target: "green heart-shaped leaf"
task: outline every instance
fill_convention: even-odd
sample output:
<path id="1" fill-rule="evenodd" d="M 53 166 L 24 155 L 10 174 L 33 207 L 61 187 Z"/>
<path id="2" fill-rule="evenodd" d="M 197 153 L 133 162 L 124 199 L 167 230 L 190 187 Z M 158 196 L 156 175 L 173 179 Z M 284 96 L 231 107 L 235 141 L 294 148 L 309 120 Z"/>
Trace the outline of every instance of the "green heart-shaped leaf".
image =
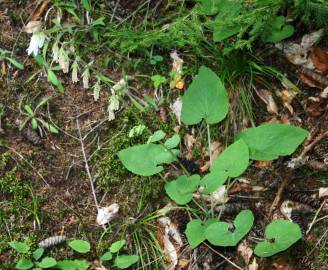
<path id="1" fill-rule="evenodd" d="M 211 172 L 225 172 L 228 176 L 233 177 L 237 177 L 241 175 L 247 168 L 249 164 L 249 152 L 248 147 L 243 140 L 238 140 L 225 149 L 218 157 L 213 163 L 211 168 Z"/>
<path id="2" fill-rule="evenodd" d="M 119 158 L 125 167 L 130 171 L 136 174 L 144 176 L 150 176 L 160 172 L 164 169 L 163 166 L 159 166 L 159 164 L 169 164 L 175 160 L 176 160 L 177 151 L 171 150 L 171 152 L 167 150 L 163 145 L 157 144 L 150 143 L 150 144 L 137 145 L 120 151 L 118 154 Z"/>
<path id="3" fill-rule="evenodd" d="M 110 248 L 110 252 L 112 253 L 116 253 L 117 252 L 125 245 L 126 241 L 124 240 L 121 240 L 117 241 L 112 244 L 111 244 Z"/>
<path id="4" fill-rule="evenodd" d="M 21 259 L 17 262 L 17 263 L 15 268 L 19 270 L 24 270 L 29 269 L 33 267 L 33 265 L 32 261 L 28 259 L 23 258 Z"/>
<path id="5" fill-rule="evenodd" d="M 74 241 L 70 241 L 68 244 L 72 249 L 80 253 L 85 253 L 89 252 L 91 247 L 90 248 L 90 243 L 86 241 L 82 240 L 72 240 Z"/>
<path id="6" fill-rule="evenodd" d="M 203 65 L 199 70 L 199 74 L 194 78 L 192 83 L 188 89 L 185 93 L 182 100 L 183 102 L 182 107 L 181 118 L 183 122 L 187 125 L 192 125 L 201 122 L 203 118 L 207 124 L 212 124 L 217 123 L 224 119 L 228 112 L 228 97 L 223 84 L 220 79 L 213 71 Z"/>
<path id="7" fill-rule="evenodd" d="M 11 241 L 13 242 L 9 242 L 9 245 L 18 252 L 21 253 L 25 254 L 29 252 L 30 248 L 28 245 L 22 242 L 16 241 Z"/>
<path id="8" fill-rule="evenodd" d="M 166 183 L 164 188 L 169 197 L 177 203 L 177 204 L 182 205 L 186 204 L 192 200 L 192 194 L 197 188 L 200 180 L 200 176 L 198 175 L 193 175 L 189 177 L 188 177 L 184 175 L 179 177 L 176 180 Z"/>
<path id="9" fill-rule="evenodd" d="M 40 263 L 38 263 L 38 266 L 41 268 L 50 268 L 56 265 L 57 263 L 55 259 L 51 257 L 45 257 L 45 259 L 44 257 Z"/>
<path id="10" fill-rule="evenodd" d="M 117 257 L 116 257 L 114 265 L 120 269 L 125 269 L 129 267 L 139 261 L 139 256 L 135 255 L 122 255 Z"/>
<path id="11" fill-rule="evenodd" d="M 203 194 L 207 194 L 211 193 L 215 191 L 221 186 L 224 184 L 228 177 L 227 173 L 223 171 L 213 172 L 209 173 L 203 177 L 199 184 L 200 186 L 204 187 L 204 188 L 201 193 Z"/>
<path id="12" fill-rule="evenodd" d="M 254 218 L 253 213 L 249 210 L 242 210 L 236 217 L 233 224 L 234 226 L 233 231 L 230 231 L 230 224 L 225 222 L 216 222 L 207 227 L 205 231 L 205 235 L 207 240 L 212 244 L 218 246 L 233 246 L 237 245 L 240 240 L 246 235 L 253 226 Z"/>
<path id="13" fill-rule="evenodd" d="M 205 233 L 204 234 L 206 227 L 218 221 L 215 219 L 211 219 L 207 220 L 204 224 L 201 220 L 197 219 L 194 219 L 196 220 L 191 220 L 187 225 L 185 233 L 191 248 L 195 248 L 196 247 L 205 240 L 206 240 Z"/>
<path id="14" fill-rule="evenodd" d="M 256 160 L 272 160 L 277 158 L 280 156 L 284 156 L 292 154 L 308 135 L 307 131 L 301 128 L 289 125 L 281 124 L 264 124 L 254 128 L 249 128 L 242 132 L 237 135 L 236 140 L 241 139 L 246 143 L 249 149 L 250 153 L 250 158 Z"/>
<path id="15" fill-rule="evenodd" d="M 256 246 L 254 251 L 257 256 L 264 257 L 268 257 L 287 249 L 297 241 L 302 238 L 302 234 L 299 225 L 294 223 L 287 220 L 275 220 L 266 227 L 265 232 L 265 236 L 269 241 L 260 242 Z"/>
<path id="16" fill-rule="evenodd" d="M 283 16 L 277 16 L 273 22 L 272 23 L 270 27 L 267 31 L 265 38 L 265 41 L 275 43 L 279 42 L 293 35 L 294 33 L 294 27 L 291 25 L 285 25 L 285 17 Z"/>

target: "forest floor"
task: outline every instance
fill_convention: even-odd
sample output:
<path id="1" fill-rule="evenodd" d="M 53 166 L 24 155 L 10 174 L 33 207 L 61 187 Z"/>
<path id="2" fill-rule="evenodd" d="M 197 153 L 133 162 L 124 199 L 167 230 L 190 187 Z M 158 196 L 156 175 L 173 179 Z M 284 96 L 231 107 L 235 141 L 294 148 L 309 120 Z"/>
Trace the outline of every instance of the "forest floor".
<path id="1" fill-rule="evenodd" d="M 120 150 L 148 140 L 145 135 L 128 136 L 133 128 L 143 126 L 152 131 L 162 130 L 171 136 L 179 131 L 181 135 L 180 158 L 190 172 L 199 171 L 202 175 L 207 171 L 210 157 L 207 149 L 206 126 L 187 127 L 179 122 L 172 108 L 172 104 L 188 87 L 198 68 L 203 62 L 181 48 L 177 49 L 177 57 L 169 56 L 174 50 L 159 50 L 158 57 L 132 54 L 117 60 L 109 58 L 106 68 L 94 68 L 109 79 L 111 87 L 105 84 L 98 93 L 91 86 L 98 80 L 90 78 L 90 89 L 83 89 L 81 77 L 79 83 L 72 83 L 69 73 L 56 72 L 64 87 L 63 93 L 47 80 L 45 67 L 38 65 L 34 59 L 26 53 L 31 34 L 25 33 L 22 29 L 31 19 L 40 20 L 46 16 L 60 16 L 54 10 L 60 1 L 47 1 L 47 6 L 41 9 L 37 1 L 1 1 L 0 6 L 0 49 L 13 52 L 13 58 L 24 65 L 24 70 L 19 69 L 0 57 L 0 269 L 14 269 L 17 262 L 17 253 L 7 244 L 12 241 L 22 241 L 34 248 L 41 241 L 52 236 L 64 235 L 69 239 L 85 239 L 91 244 L 91 252 L 81 257 L 93 264 L 93 269 L 102 269 L 98 258 L 114 240 L 126 239 L 125 253 L 136 254 L 141 258 L 133 269 L 169 269 L 171 257 L 165 254 L 163 240 L 165 234 L 158 220 L 165 205 L 173 209 L 164 213 L 182 236 L 190 217 L 189 209 L 178 207 L 165 194 L 164 185 L 166 180 L 182 174 L 177 162 L 173 163 L 174 173 L 166 167 L 161 176 L 143 177 L 132 174 L 122 165 L 117 155 Z M 315 69 L 310 71 L 290 63 L 283 53 L 274 47 L 257 47 L 252 54 L 237 53 L 226 61 L 232 68 L 246 63 L 254 69 L 238 80 L 232 79 L 226 86 L 230 101 L 229 118 L 219 127 L 212 127 L 212 155 L 219 155 L 237 132 L 249 126 L 267 122 L 292 124 L 310 131 L 310 135 L 293 155 L 272 161 L 255 161 L 229 191 L 225 216 L 234 217 L 242 209 L 252 209 L 256 218 L 255 224 L 243 246 L 224 248 L 215 247 L 206 243 L 191 251 L 183 235 L 183 248 L 178 253 L 179 269 L 257 269 L 328 269 L 328 251 L 327 206 L 323 192 L 328 185 L 328 123 L 327 94 L 328 78 L 320 69 L 328 67 L 328 54 L 321 58 Z M 247 257 L 245 245 L 252 248 L 257 239 L 263 238 L 264 227 L 270 220 L 279 217 L 287 219 L 282 206 L 287 207 L 292 213 L 291 220 L 300 225 L 304 237 L 289 249 L 270 258 L 256 258 L 257 268 L 249 268 L 254 256 Z M 91 186 L 95 187 L 96 202 L 102 207 L 117 203 L 120 210 L 105 228 L 96 223 L 97 209 Z M 63 244 L 50 248 L 47 254 L 57 259 L 82 258 Z M 121 96 L 118 110 L 108 111 L 113 85 L 120 87 L 120 82 L 127 94 Z M 184 75 L 169 89 L 170 72 L 175 69 L 176 59 L 183 60 Z M 34 110 L 45 96 L 47 101 L 36 110 L 34 117 L 41 119 L 36 130 L 26 109 L 28 105 Z M 302 166 L 290 169 L 287 164 L 300 155 L 307 158 Z M 110 49 L 105 56 L 93 60 L 92 48 L 86 53 L 96 64 L 115 53 Z M 150 76 L 163 73 L 166 80 L 156 87 Z M 328 47 L 327 37 L 316 47 L 325 52 Z M 263 67 L 275 67 L 276 73 L 268 69 L 254 68 L 259 58 Z M 297 44 L 305 33 L 300 33 L 291 40 Z M 51 132 L 41 121 L 56 128 L 57 132 Z M 283 78 L 288 78 L 290 85 L 282 84 Z M 247 78 L 251 72 L 252 82 L 248 84 Z M 312 50 L 312 59 L 319 55 Z M 128 75 L 127 84 L 121 79 Z"/>

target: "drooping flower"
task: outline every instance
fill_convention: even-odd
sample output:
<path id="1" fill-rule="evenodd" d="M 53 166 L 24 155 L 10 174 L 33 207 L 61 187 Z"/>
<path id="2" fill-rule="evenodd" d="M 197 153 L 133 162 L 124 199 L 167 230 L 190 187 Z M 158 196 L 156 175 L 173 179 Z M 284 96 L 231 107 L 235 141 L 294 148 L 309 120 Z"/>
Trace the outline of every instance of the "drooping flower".
<path id="1" fill-rule="evenodd" d="M 83 86 L 83 88 L 87 89 L 89 88 L 89 84 L 90 72 L 88 67 L 86 67 L 82 74 Z"/>
<path id="2" fill-rule="evenodd" d="M 62 69 L 64 73 L 68 73 L 69 71 L 69 59 L 68 54 L 64 48 L 64 46 L 62 45 L 59 51 L 59 56 L 58 60 L 59 64 Z"/>
<path id="3" fill-rule="evenodd" d="M 76 58 L 71 67 L 72 69 L 72 82 L 75 83 L 79 81 L 78 76 L 78 67 L 79 69 L 78 63 Z"/>
<path id="4" fill-rule="evenodd" d="M 33 32 L 33 34 L 31 38 L 29 46 L 27 50 L 28 55 L 34 54 L 32 55 L 37 56 L 39 52 L 40 51 L 38 50 L 42 48 L 47 37 L 43 32 Z"/>

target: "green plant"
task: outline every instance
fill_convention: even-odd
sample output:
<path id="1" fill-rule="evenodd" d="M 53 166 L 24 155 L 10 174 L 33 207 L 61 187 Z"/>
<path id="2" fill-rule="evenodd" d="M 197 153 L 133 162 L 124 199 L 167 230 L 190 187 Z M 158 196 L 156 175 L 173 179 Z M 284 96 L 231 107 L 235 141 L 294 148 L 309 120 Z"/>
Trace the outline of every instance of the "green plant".
<path id="1" fill-rule="evenodd" d="M 180 205 L 185 205 L 192 201 L 194 192 L 200 193 L 200 198 L 217 190 L 227 182 L 227 189 L 233 185 L 234 179 L 242 174 L 248 167 L 251 160 L 271 160 L 276 159 L 280 156 L 284 156 L 292 154 L 307 136 L 308 132 L 303 129 L 289 125 L 275 124 L 266 124 L 253 128 L 246 129 L 235 136 L 235 142 L 225 149 L 211 164 L 210 172 L 202 178 L 198 175 L 189 175 L 185 170 L 186 174 L 166 183 L 165 188 L 166 192 L 170 198 Z M 223 120 L 228 112 L 228 98 L 223 85 L 215 73 L 208 68 L 201 67 L 199 73 L 183 96 L 182 115 L 183 124 L 190 125 L 199 124 L 203 119 L 207 125 L 209 149 L 211 140 L 209 124 L 216 124 Z M 254 219 L 253 213 L 249 210 L 241 211 L 236 217 L 232 224 L 214 218 L 213 205 L 212 201 L 211 211 L 205 211 L 204 221 L 199 218 L 193 219 L 187 224 L 186 235 L 191 247 L 194 248 L 206 239 L 212 244 L 219 246 L 235 246 L 249 232 L 253 225 Z M 149 139 L 147 144 L 130 147 L 119 152 L 119 158 L 127 169 L 136 174 L 149 176 L 161 172 L 164 168 L 156 166 L 164 162 L 168 164 L 176 160 L 177 151 L 173 153 L 170 148 L 165 146 L 168 141 L 163 144 L 153 144 L 165 138 L 165 132 L 157 131 Z M 297 224 L 284 221 L 275 221 L 267 226 L 266 236 L 271 242 L 265 242 L 258 244 L 256 254 L 260 256 L 270 256 L 287 248 L 298 240 L 300 229 Z M 282 234 L 278 235 L 278 229 L 285 229 L 291 233 L 285 242 Z M 171 147 L 177 147 L 176 142 Z"/>
<path id="2" fill-rule="evenodd" d="M 44 253 L 44 249 L 43 248 L 39 248 L 31 252 L 31 247 L 27 244 L 23 242 L 15 241 L 13 241 L 9 243 L 10 247 L 11 247 L 17 251 L 17 252 L 23 256 L 19 259 L 17 263 L 15 268 L 21 270 L 31 269 L 34 265 L 34 270 L 45 269 L 54 267 L 57 263 L 57 262 L 54 258 L 50 257 L 46 257 L 42 258 L 42 257 Z"/>
<path id="3" fill-rule="evenodd" d="M 135 255 L 117 255 L 114 261 L 114 266 L 118 268 L 119 269 L 125 269 L 138 262 L 139 258 L 139 256 Z M 126 242 L 125 240 L 120 240 L 111 244 L 108 251 L 101 256 L 100 259 L 102 261 L 109 261 L 113 259 L 114 254 L 117 254 L 124 246 Z"/>
<path id="4" fill-rule="evenodd" d="M 24 66 L 11 57 L 11 52 L 6 50 L 4 50 L 0 48 L 0 61 L 6 60 L 14 66 L 19 69 L 22 70 L 24 69 Z"/>
<path id="5" fill-rule="evenodd" d="M 39 112 L 40 109 L 49 102 L 49 98 L 47 97 L 41 100 L 34 109 L 34 111 L 31 106 L 32 105 L 26 104 L 24 107 L 24 111 L 20 110 L 22 114 L 26 116 L 26 117 L 22 124 L 21 124 L 19 129 L 22 130 L 28 122 L 31 122 L 31 125 L 33 129 L 37 129 L 38 127 L 40 130 L 40 125 L 47 129 L 49 132 L 54 133 L 58 133 L 58 129 L 56 127 L 44 120 L 40 117 L 38 116 Z"/>

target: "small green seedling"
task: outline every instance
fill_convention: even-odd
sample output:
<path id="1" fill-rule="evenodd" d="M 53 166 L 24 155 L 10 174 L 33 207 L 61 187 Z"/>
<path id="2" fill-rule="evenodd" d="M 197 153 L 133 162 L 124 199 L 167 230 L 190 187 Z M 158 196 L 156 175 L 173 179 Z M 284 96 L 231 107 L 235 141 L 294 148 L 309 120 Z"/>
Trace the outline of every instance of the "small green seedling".
<path id="1" fill-rule="evenodd" d="M 149 62 L 151 65 L 155 65 L 163 61 L 163 57 L 160 55 L 155 55 L 151 57 L 149 61 Z"/>
<path id="2" fill-rule="evenodd" d="M 31 269 L 33 267 L 34 270 L 51 268 L 57 265 L 57 260 L 51 257 L 46 257 L 42 258 L 42 257 L 44 253 L 44 249 L 43 248 L 39 248 L 31 252 L 31 248 L 28 244 L 21 242 L 17 241 L 13 241 L 9 243 L 10 247 L 11 247 L 16 250 L 19 254 L 22 254 L 22 258 L 19 259 L 15 267 L 16 269 L 21 270 Z"/>
<path id="3" fill-rule="evenodd" d="M 298 225 L 287 220 L 275 220 L 267 226 L 265 230 L 265 234 L 266 240 L 257 244 L 254 251 L 257 256 L 264 257 L 268 257 L 276 254 L 287 249 L 300 239 L 302 238 L 302 234 L 299 226 Z"/>
<path id="4" fill-rule="evenodd" d="M 33 111 L 32 106 L 28 104 L 24 106 L 24 111 L 21 110 L 22 114 L 26 116 L 26 118 L 20 126 L 19 130 L 22 130 L 28 122 L 30 122 L 33 129 L 40 129 L 40 125 L 48 130 L 49 132 L 54 133 L 58 133 L 58 129 L 54 126 L 41 118 L 38 115 L 41 108 L 48 103 L 49 99 L 50 98 L 46 97 L 41 100 L 35 108 Z"/>
<path id="5" fill-rule="evenodd" d="M 115 266 L 119 269 L 124 269 L 128 268 L 139 261 L 139 256 L 135 255 L 116 255 L 116 257 L 114 261 L 114 266 Z M 109 246 L 109 251 L 105 252 L 100 258 L 101 261 L 111 261 L 115 255 L 113 254 L 116 254 L 123 248 L 127 241 L 123 240 L 119 240 L 111 244 L 110 248 Z"/>
<path id="6" fill-rule="evenodd" d="M 151 78 L 152 81 L 155 89 L 157 89 L 163 84 L 167 82 L 167 79 L 165 77 L 158 74 L 154 75 Z"/>

